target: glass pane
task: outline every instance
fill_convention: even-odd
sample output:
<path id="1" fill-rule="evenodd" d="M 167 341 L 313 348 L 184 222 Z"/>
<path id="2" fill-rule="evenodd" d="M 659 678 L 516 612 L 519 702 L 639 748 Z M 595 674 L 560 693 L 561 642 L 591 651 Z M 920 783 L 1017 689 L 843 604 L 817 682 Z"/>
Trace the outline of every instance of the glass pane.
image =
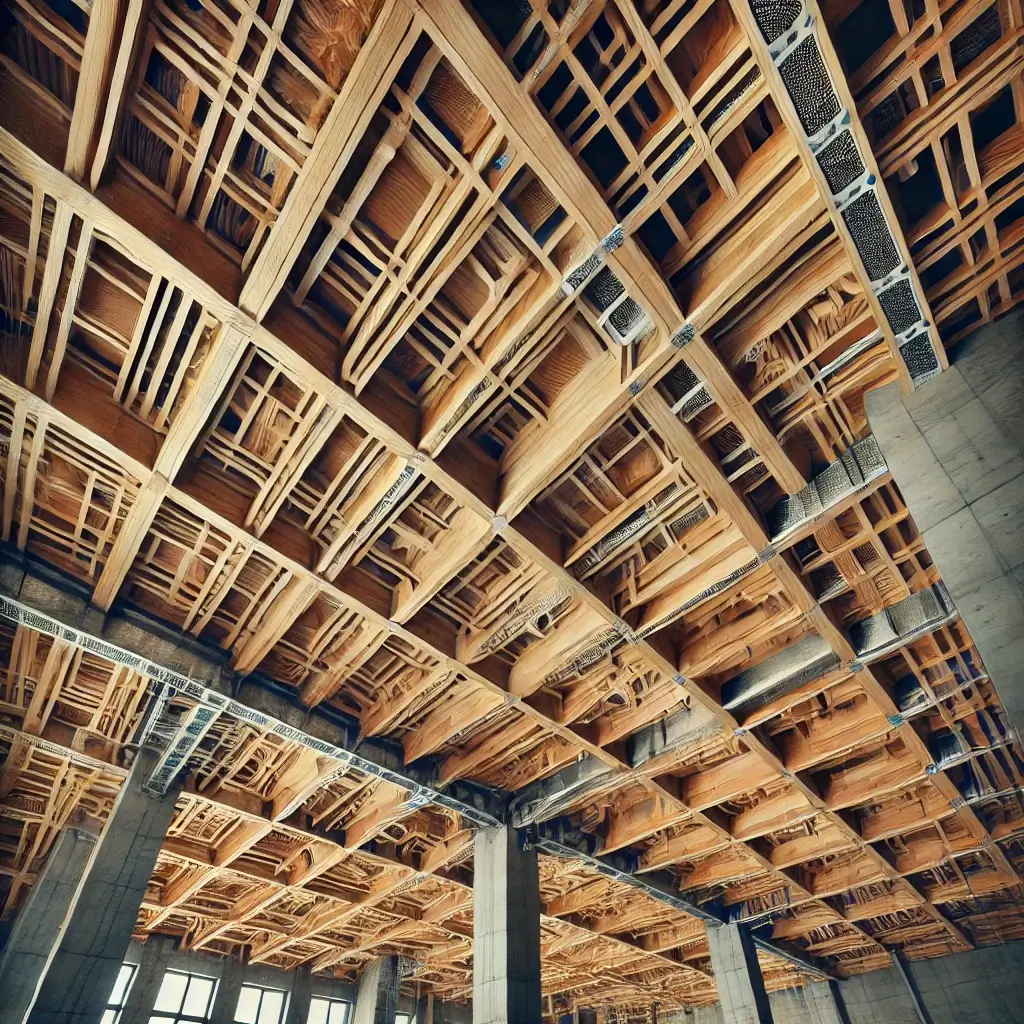
<path id="1" fill-rule="evenodd" d="M 242 986 L 234 1018 L 237 1024 L 255 1024 L 259 1006 L 260 989 L 250 986 Z"/>
<path id="2" fill-rule="evenodd" d="M 123 964 L 120 969 L 107 1005 L 120 1007 L 123 1006 L 129 985 L 134 975 L 135 969 L 135 965 L 129 964 Z"/>
<path id="3" fill-rule="evenodd" d="M 166 1011 L 173 1014 L 178 1012 L 185 994 L 188 981 L 188 975 L 175 972 L 167 971 L 164 976 L 154 1007 L 155 1011 Z"/>
<path id="4" fill-rule="evenodd" d="M 284 1003 L 284 992 L 272 990 L 264 990 L 262 1003 L 260 1008 L 258 1024 L 280 1024 Z"/>
<path id="5" fill-rule="evenodd" d="M 349 1004 L 341 1001 L 333 1001 L 331 1005 L 329 1020 L 328 1024 L 347 1024 L 349 1012 Z"/>
<path id="6" fill-rule="evenodd" d="M 118 1010 L 108 1009 L 103 1012 L 100 1020 L 100 1024 L 115 1024 L 115 1021 L 118 1014 Z"/>
<path id="7" fill-rule="evenodd" d="M 189 1016 L 206 1017 L 214 984 L 212 979 L 193 976 L 190 980 L 188 991 L 182 1009 L 182 1013 Z"/>
<path id="8" fill-rule="evenodd" d="M 328 1024 L 328 1011 L 331 1006 L 329 1000 L 319 997 L 313 996 L 310 1001 L 310 1007 L 307 1019 L 307 1024 Z"/>

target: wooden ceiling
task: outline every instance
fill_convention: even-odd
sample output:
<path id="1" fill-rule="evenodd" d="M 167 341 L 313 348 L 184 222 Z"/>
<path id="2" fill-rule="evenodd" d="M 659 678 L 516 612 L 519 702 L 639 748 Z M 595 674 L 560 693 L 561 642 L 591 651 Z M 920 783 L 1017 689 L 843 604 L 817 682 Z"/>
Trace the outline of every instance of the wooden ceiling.
<path id="1" fill-rule="evenodd" d="M 1020 3 L 749 0 L 11 0 L 0 58 L 0 458 L 3 541 L 79 579 L 98 609 L 136 608 L 226 652 L 231 669 L 399 749 L 405 766 L 431 766 L 442 789 L 457 780 L 544 804 L 543 782 L 583 762 L 588 780 L 527 821 L 535 841 L 556 833 L 671 883 L 685 904 L 764 925 L 776 941 L 843 976 L 887 965 L 890 949 L 925 958 L 1024 935 L 1024 752 L 895 484 L 867 438 L 864 392 L 893 380 L 908 388 L 945 366 L 944 348 L 1024 296 L 1024 86 Z M 380 951 L 415 959 L 414 979 L 444 998 L 469 999 L 472 975 L 472 822 L 451 808 L 258 721 L 219 708 L 188 753 L 192 772 L 138 918 L 138 936 L 170 932 L 194 949 L 351 975 Z M 63 824 L 104 819 L 125 773 L 125 747 L 145 731 L 171 739 L 202 714 L 202 700 L 13 615 L 0 620 L 0 857 L 6 917 L 16 913 Z M 581 1004 L 639 1014 L 717 999 L 702 918 L 541 845 L 546 1011 Z M 802 983 L 814 970 L 761 949 L 769 988 Z"/>

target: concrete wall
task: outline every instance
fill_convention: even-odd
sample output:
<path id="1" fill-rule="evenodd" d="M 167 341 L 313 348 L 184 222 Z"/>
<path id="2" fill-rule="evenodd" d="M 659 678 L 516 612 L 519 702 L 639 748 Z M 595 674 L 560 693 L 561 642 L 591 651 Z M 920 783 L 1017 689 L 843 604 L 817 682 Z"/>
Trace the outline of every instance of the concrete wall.
<path id="1" fill-rule="evenodd" d="M 1012 942 L 933 960 L 918 961 L 908 964 L 933 1024 L 1021 1024 L 1024 1020 L 1024 942 Z M 899 974 L 891 969 L 857 976 L 839 984 L 851 1024 L 917 1024 L 918 1018 L 910 995 Z M 804 991 L 789 989 L 769 994 L 775 1024 L 818 1024 L 819 1020 Z M 164 959 L 167 967 L 219 978 L 226 964 L 222 958 L 168 948 Z M 245 981 L 290 991 L 296 973 L 255 964 L 246 969 Z M 662 1024 L 727 1024 L 718 1004 L 685 1012 L 661 1015 Z M 355 986 L 346 982 L 313 976 L 312 993 L 355 1001 Z M 467 1024 L 473 1019 L 469 1005 L 435 1003 L 435 1020 L 441 1024 Z M 142 957 L 142 947 L 133 941 L 125 960 L 138 963 Z M 414 1012 L 413 1004 L 403 998 L 401 1012 Z"/>
<path id="2" fill-rule="evenodd" d="M 866 403 L 870 425 L 929 551 L 977 645 L 1006 708 L 1019 728 L 1024 728 L 1024 354 L 1024 311 L 1017 311 L 995 324 L 986 325 L 955 349 L 950 368 L 905 399 L 895 384 L 868 394 Z"/>
<path id="3" fill-rule="evenodd" d="M 1024 1019 L 1024 942 L 1011 942 L 935 959 L 910 962 L 907 966 L 933 1024 L 1020 1024 Z M 841 989 L 852 1024 L 914 1024 L 918 1019 L 907 989 L 898 973 L 893 969 L 862 975 L 841 983 Z M 776 1024 L 799 1024 L 782 1019 L 776 1016 Z"/>
<path id="4" fill-rule="evenodd" d="M 720 1005 L 716 1003 L 709 1006 L 698 1007 L 687 1010 L 670 1013 L 663 1013 L 659 1015 L 659 1024 L 725 1024 L 725 1022 Z"/>
<path id="5" fill-rule="evenodd" d="M 145 952 L 151 955 L 157 951 L 157 987 L 167 969 L 198 974 L 207 977 L 221 979 L 227 962 L 224 958 L 197 951 L 184 951 L 178 948 L 175 940 L 169 937 L 154 936 L 144 945 L 133 939 L 123 959 L 128 963 L 142 964 Z M 279 989 L 290 993 L 298 973 L 260 964 L 252 964 L 245 968 L 244 983 Z M 354 1003 L 356 991 L 355 985 L 345 981 L 312 975 L 312 994 L 347 1000 Z"/>
<path id="6" fill-rule="evenodd" d="M 915 962 L 910 965 L 913 976 L 934 1024 L 1020 1024 L 1024 1019 L 1024 942 L 1011 942 L 937 959 Z"/>
<path id="7" fill-rule="evenodd" d="M 157 989 L 165 971 L 171 969 L 221 979 L 228 962 L 223 958 L 200 952 L 179 950 L 173 938 L 157 936 L 148 940 L 145 946 L 133 940 L 124 958 L 127 963 L 142 964 L 147 955 L 150 960 L 157 959 L 159 966 L 153 975 Z M 298 974 L 294 971 L 287 971 L 260 964 L 246 965 L 242 983 L 276 988 L 290 993 Z M 313 974 L 311 981 L 311 995 L 335 998 L 355 1003 L 357 986 L 346 981 Z M 464 1004 L 434 1002 L 434 1024 L 471 1024 L 472 1018 L 471 1006 Z M 415 1001 L 407 997 L 401 997 L 398 1011 L 415 1015 L 416 1009 Z M 148 980 L 140 977 L 135 984 Z M 132 1024 L 123 1019 L 121 1024 Z"/>
<path id="8" fill-rule="evenodd" d="M 1024 942 L 1012 942 L 936 959 L 910 962 L 907 966 L 933 1024 L 1024 1024 Z M 851 1024 L 920 1024 L 910 991 L 895 968 L 857 976 L 842 982 L 839 986 Z M 787 989 L 769 994 L 774 1024 L 820 1024 L 823 1015 L 803 989 Z M 661 1015 L 662 1024 L 728 1024 L 718 1003 L 708 1007 Z"/>
<path id="9" fill-rule="evenodd" d="M 833 995 L 833 986 L 828 980 L 809 984 L 799 989 L 786 989 L 770 994 L 770 1000 L 773 1019 L 781 1024 L 845 1024 L 842 1018 Z"/>
<path id="10" fill-rule="evenodd" d="M 857 976 L 841 983 L 840 988 L 851 1024 L 917 1024 L 919 1019 L 912 997 L 901 975 L 894 968 Z M 780 1020 L 777 1024 L 788 1024 Z"/>

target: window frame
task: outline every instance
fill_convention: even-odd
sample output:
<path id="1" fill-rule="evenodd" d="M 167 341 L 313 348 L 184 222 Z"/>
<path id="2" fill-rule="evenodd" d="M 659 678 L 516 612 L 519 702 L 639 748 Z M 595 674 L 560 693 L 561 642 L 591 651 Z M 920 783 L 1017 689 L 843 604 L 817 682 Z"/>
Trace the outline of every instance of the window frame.
<path id="1" fill-rule="evenodd" d="M 351 1024 L 353 1011 L 353 1004 L 348 1000 L 339 997 L 313 994 L 311 998 L 309 1011 L 305 1024 L 311 1024 L 313 1008 L 314 1003 L 321 1003 L 326 1004 L 326 1012 L 324 1017 L 323 1024 Z M 335 1007 L 344 1007 L 343 1014 L 340 1020 L 332 1020 L 332 1012 Z"/>
<path id="2" fill-rule="evenodd" d="M 139 964 L 135 963 L 123 962 L 119 969 L 118 974 L 101 1015 L 100 1024 L 118 1024 L 139 971 Z M 126 968 L 130 970 L 129 976 L 120 994 L 120 1001 L 115 1000 L 114 996 L 121 984 L 122 975 Z"/>
<path id="3" fill-rule="evenodd" d="M 277 1020 L 271 1024 L 284 1024 L 290 1001 L 290 991 L 272 986 L 264 985 L 251 982 L 243 982 L 239 989 L 238 997 L 236 1001 L 232 1016 L 233 1024 L 246 1024 L 239 1020 L 239 1009 L 243 996 L 243 992 L 247 989 L 256 991 L 260 994 L 255 1013 L 255 1024 L 260 1024 L 260 1019 L 264 997 L 268 992 L 280 995 L 282 999 L 280 1011 Z"/>
<path id="4" fill-rule="evenodd" d="M 173 968 L 167 968 L 164 973 L 153 1008 L 149 1011 L 148 1024 L 209 1024 L 219 987 L 219 979 L 205 974 Z M 157 1008 L 161 991 L 169 975 L 173 975 L 186 978 L 186 984 L 181 996 L 177 1011 L 161 1010 Z M 211 985 L 204 1016 L 183 1012 L 194 979 Z"/>

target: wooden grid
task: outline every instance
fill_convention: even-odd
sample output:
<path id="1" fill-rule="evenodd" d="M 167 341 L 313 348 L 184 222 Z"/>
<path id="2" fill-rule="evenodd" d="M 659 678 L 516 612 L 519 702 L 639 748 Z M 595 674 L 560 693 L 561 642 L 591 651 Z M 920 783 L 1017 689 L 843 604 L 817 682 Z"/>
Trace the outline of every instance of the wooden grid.
<path id="1" fill-rule="evenodd" d="M 950 346 L 979 325 L 998 318 L 1022 300 L 1021 186 L 1017 173 L 1024 100 L 1020 46 L 1024 24 L 1021 7 L 1015 0 L 961 5 L 946 3 L 909 10 L 898 4 L 822 4 L 850 78 L 850 86 L 874 146 L 944 342 Z"/>
<path id="2" fill-rule="evenodd" d="M 643 869 L 666 871 L 689 901 L 720 903 L 848 975 L 887 966 L 890 948 L 930 957 L 1020 933 L 1022 753 L 964 625 L 954 620 L 863 669 L 844 630 L 939 580 L 897 487 L 883 476 L 770 547 L 764 514 L 865 436 L 864 392 L 906 375 L 893 335 L 744 3 L 498 3 L 170 0 L 63 19 L 29 0 L 16 4 L 0 61 L 0 437 L 3 540 L 80 578 L 101 610 L 128 603 L 225 652 L 238 676 L 256 673 L 400 746 L 405 763 L 435 766 L 438 776 L 516 792 L 590 756 L 611 770 L 559 813 L 602 850 L 634 853 Z M 138 934 L 175 933 L 191 948 L 351 976 L 381 950 L 410 956 L 418 979 L 445 999 L 472 996 L 471 831 L 453 814 L 267 731 L 221 714 L 204 736 L 139 917 Z M 892 38 L 851 57 L 843 31 L 835 40 L 944 342 L 1016 302 L 1020 8 L 1000 0 L 990 9 L 939 4 L 910 23 L 902 5 L 888 6 Z M 103 821 L 152 690 L 147 679 L 13 624 L 0 630 L 5 914 L 15 913 L 61 823 Z M 547 1013 L 597 1004 L 627 1015 L 715 1001 L 703 924 L 577 862 L 542 857 L 544 984 Z M 817 637 L 835 654 L 834 669 L 753 709 L 722 706 L 736 678 Z M 634 759 L 639 736 L 685 718 L 696 727 L 683 743 Z M 804 982 L 794 965 L 761 953 L 769 988 Z M 879 13 L 869 2 L 822 7 L 829 27 Z M 166 709 L 158 735 L 170 736 L 192 711 L 181 700 Z M 941 210 L 919 210 L 931 167 L 941 184 Z M 909 107 L 899 124 L 878 128 L 894 89 Z M 936 276 L 954 251 L 967 269 Z"/>

